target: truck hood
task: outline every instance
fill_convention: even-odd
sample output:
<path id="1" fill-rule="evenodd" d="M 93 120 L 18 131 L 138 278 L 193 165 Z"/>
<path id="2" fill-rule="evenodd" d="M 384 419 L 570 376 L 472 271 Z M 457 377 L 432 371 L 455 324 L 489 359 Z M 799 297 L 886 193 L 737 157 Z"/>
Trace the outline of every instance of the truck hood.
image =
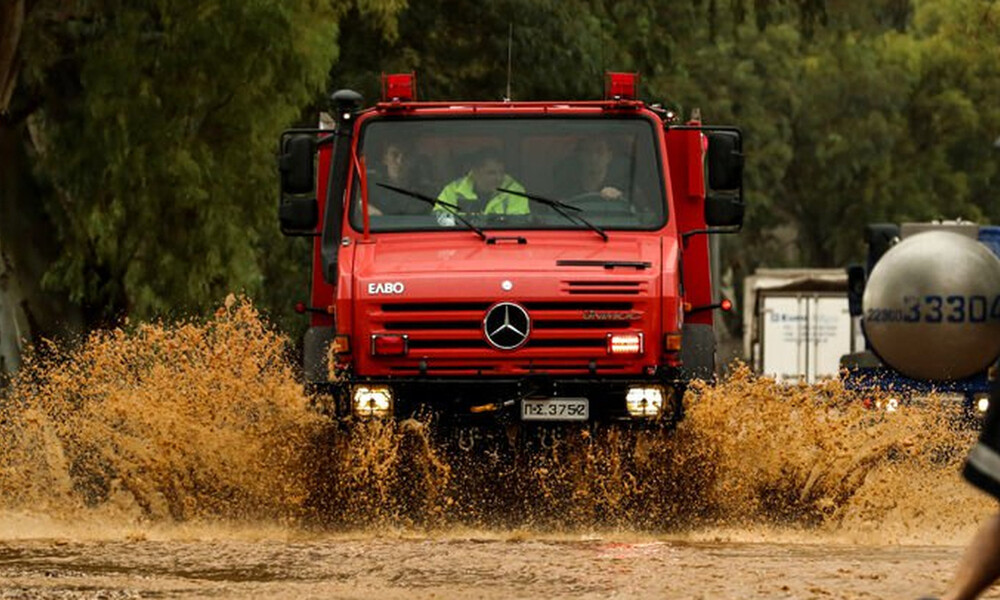
<path id="1" fill-rule="evenodd" d="M 355 255 L 355 274 L 363 280 L 384 275 L 399 276 L 450 273 L 482 273 L 486 274 L 544 272 L 551 275 L 554 271 L 583 273 L 587 272 L 649 274 L 660 272 L 661 238 L 654 236 L 635 236 L 619 239 L 613 235 L 606 243 L 596 236 L 573 239 L 556 239 L 536 240 L 528 237 L 526 243 L 518 243 L 515 238 L 503 239 L 494 244 L 461 242 L 450 248 L 442 239 L 399 238 L 382 237 L 373 243 L 359 243 Z"/>

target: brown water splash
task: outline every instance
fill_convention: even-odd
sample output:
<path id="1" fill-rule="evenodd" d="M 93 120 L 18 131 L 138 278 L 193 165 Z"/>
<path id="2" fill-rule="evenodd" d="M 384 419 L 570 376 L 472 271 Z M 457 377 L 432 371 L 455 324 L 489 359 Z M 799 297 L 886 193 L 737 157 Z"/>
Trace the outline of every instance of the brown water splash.
<path id="1" fill-rule="evenodd" d="M 29 363 L 0 409 L 0 509 L 29 510 L 65 518 L 97 511 L 148 523 L 207 520 L 320 524 L 338 528 L 430 527 L 526 528 L 531 531 L 608 529 L 657 532 L 749 530 L 759 526 L 821 530 L 854 539 L 938 541 L 963 538 L 989 504 L 960 481 L 957 471 L 974 434 L 955 425 L 954 415 L 933 401 L 887 413 L 869 408 L 837 384 L 784 386 L 740 368 L 719 385 L 698 385 L 686 396 L 687 417 L 676 430 L 635 431 L 608 427 L 561 428 L 555 443 L 515 428 L 494 430 L 494 439 L 464 452 L 429 419 L 396 423 L 332 422 L 314 412 L 285 355 L 286 340 L 271 329 L 248 302 L 231 299 L 205 323 L 145 324 L 132 329 L 95 333 L 75 349 L 51 348 L 51 357 Z"/>
<path id="2" fill-rule="evenodd" d="M 933 540 L 922 532 L 939 532 L 942 523 L 955 532 L 965 531 L 989 504 L 961 481 L 958 475 L 962 459 L 974 440 L 974 429 L 961 423 L 957 406 L 935 396 L 892 412 L 866 408 L 862 398 L 845 390 L 836 382 L 815 386 L 784 386 L 754 376 L 742 367 L 718 387 L 699 387 L 689 398 L 689 417 L 678 433 L 678 443 L 708 466 L 700 499 L 716 520 L 732 524 L 758 521 L 820 527 L 849 534 L 893 530 L 893 536 Z M 884 404 L 883 398 L 874 397 L 875 404 Z"/>
<path id="3" fill-rule="evenodd" d="M 634 431 L 599 427 L 565 429 L 552 449 L 544 449 L 523 431 L 502 432 L 499 439 L 464 452 L 432 435 L 433 427 L 411 421 L 399 427 L 382 424 L 356 425 L 340 438 L 344 444 L 329 452 L 331 469 L 327 486 L 334 521 L 367 525 L 391 523 L 560 530 L 613 529 L 635 531 L 749 530 L 761 527 L 822 530 L 862 542 L 871 534 L 881 543 L 887 539 L 929 542 L 964 539 L 989 504 L 957 477 L 961 461 L 974 436 L 971 429 L 958 426 L 957 414 L 934 399 L 890 413 L 872 408 L 834 382 L 816 386 L 783 386 L 738 367 L 728 379 L 716 386 L 699 385 L 686 397 L 687 417 L 677 430 Z"/>
<path id="4" fill-rule="evenodd" d="M 15 383 L 3 410 L 0 451 L 0 495 L 9 508 L 46 506 L 61 511 L 116 503 L 148 519 L 188 519 L 206 516 L 230 518 L 297 518 L 308 494 L 302 465 L 306 451 L 323 421 L 307 409 L 307 401 L 284 354 L 284 340 L 266 326 L 250 304 L 229 298 L 213 319 L 205 323 L 143 324 L 130 331 L 119 329 L 94 333 L 77 348 L 65 352 L 55 347 L 46 361 L 30 363 Z"/>

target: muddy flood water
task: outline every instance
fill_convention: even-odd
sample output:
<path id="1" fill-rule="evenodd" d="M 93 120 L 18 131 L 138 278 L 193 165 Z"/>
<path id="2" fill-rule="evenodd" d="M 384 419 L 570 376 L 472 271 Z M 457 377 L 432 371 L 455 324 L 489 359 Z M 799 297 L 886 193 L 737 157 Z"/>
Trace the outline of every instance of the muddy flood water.
<path id="1" fill-rule="evenodd" d="M 334 423 L 318 414 L 296 378 L 283 341 L 246 302 L 228 301 L 210 321 L 147 325 L 93 335 L 75 347 L 42 347 L 0 399 L 0 598 L 853 598 L 911 598 L 941 592 L 970 536 L 995 505 L 960 480 L 958 470 L 975 434 L 936 400 L 886 413 L 834 385 L 783 387 L 738 368 L 725 381 L 688 392 L 686 419 L 673 431 L 630 431 L 593 427 L 566 428 L 543 445 L 513 430 L 498 433 L 508 444 L 480 442 L 467 452 L 437 435 L 432 422 Z"/>

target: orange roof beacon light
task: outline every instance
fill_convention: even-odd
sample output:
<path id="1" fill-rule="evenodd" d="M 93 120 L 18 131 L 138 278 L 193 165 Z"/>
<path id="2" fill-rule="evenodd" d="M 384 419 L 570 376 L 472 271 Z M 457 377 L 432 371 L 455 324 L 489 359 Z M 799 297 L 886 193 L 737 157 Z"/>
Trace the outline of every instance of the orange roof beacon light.
<path id="1" fill-rule="evenodd" d="M 613 72 L 607 72 L 605 75 L 605 100 L 635 100 L 637 97 L 639 78 L 639 73 Z"/>
<path id="2" fill-rule="evenodd" d="M 404 102 L 416 100 L 416 80 L 415 73 L 392 74 L 382 74 L 382 98 L 383 102 Z"/>

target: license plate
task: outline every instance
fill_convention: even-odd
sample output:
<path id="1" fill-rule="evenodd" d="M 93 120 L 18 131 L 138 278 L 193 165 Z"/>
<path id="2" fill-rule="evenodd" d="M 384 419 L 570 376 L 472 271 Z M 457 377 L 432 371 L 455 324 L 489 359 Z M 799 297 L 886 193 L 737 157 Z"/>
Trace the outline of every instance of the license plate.
<path id="1" fill-rule="evenodd" d="M 529 421 L 584 421 L 589 419 L 589 400 L 585 398 L 552 398 L 548 399 L 526 399 L 521 402 L 521 414 L 522 420 Z"/>

